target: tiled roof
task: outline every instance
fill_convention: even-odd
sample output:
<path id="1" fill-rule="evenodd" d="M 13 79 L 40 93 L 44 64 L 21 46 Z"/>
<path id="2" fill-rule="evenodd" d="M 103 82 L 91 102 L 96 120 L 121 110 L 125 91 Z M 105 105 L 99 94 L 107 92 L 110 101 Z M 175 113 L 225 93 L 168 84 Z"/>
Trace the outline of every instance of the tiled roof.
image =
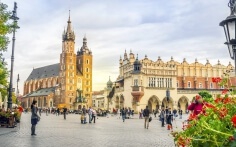
<path id="1" fill-rule="evenodd" d="M 28 81 L 38 79 L 52 77 L 59 76 L 59 74 L 60 64 L 58 63 L 56 64 L 54 64 L 38 68 L 34 69 L 33 70 L 29 76 L 26 81 Z"/>
<path id="2" fill-rule="evenodd" d="M 49 87 L 51 88 L 46 88 L 40 89 L 29 94 L 28 94 L 25 96 L 23 97 L 33 97 L 42 96 L 46 96 L 54 92 L 55 91 L 55 87 Z"/>

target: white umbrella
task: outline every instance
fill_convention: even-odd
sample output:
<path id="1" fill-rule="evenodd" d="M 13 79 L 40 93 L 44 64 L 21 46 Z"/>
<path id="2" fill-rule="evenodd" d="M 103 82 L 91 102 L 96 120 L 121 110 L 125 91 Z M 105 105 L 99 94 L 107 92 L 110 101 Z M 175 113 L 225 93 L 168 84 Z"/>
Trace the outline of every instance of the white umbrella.
<path id="1" fill-rule="evenodd" d="M 4 110 L 7 111 L 7 96 L 5 96 L 4 103 Z"/>

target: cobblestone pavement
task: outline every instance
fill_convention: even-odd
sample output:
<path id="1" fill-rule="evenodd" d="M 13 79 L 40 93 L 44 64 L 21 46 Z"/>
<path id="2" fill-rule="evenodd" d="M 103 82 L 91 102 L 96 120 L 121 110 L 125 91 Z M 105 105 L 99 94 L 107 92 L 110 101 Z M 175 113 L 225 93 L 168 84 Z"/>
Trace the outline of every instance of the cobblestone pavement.
<path id="1" fill-rule="evenodd" d="M 0 128 L 0 147 L 96 147 L 163 147 L 174 147 L 173 139 L 166 127 L 161 127 L 161 122 L 156 119 L 158 118 L 153 118 L 149 125 L 149 129 L 144 129 L 144 119 L 139 119 L 136 114 L 133 119 L 126 119 L 124 123 L 118 116 L 100 117 L 97 118 L 95 123 L 80 124 L 80 115 L 76 114 L 71 114 L 67 115 L 67 119 L 65 121 L 62 115 L 58 116 L 51 114 L 48 116 L 42 114 L 40 122 L 36 125 L 36 132 L 37 136 L 31 136 L 31 129 L 30 118 L 31 114 L 29 113 L 27 114 L 23 114 L 21 120 L 17 127 L 13 128 Z M 177 118 L 173 125 L 174 130 L 181 130 L 183 120 L 185 120 L 187 116 L 185 114 L 182 119 Z"/>

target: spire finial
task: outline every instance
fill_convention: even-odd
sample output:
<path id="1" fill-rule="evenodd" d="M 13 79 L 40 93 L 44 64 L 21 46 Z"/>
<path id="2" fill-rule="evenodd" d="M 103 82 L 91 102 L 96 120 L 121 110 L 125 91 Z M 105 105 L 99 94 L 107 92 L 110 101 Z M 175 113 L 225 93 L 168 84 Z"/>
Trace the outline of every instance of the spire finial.
<path id="1" fill-rule="evenodd" d="M 138 60 L 138 53 L 136 59 Z"/>
<path id="2" fill-rule="evenodd" d="M 68 21 L 70 21 L 70 9 L 69 12 L 69 17 Z"/>

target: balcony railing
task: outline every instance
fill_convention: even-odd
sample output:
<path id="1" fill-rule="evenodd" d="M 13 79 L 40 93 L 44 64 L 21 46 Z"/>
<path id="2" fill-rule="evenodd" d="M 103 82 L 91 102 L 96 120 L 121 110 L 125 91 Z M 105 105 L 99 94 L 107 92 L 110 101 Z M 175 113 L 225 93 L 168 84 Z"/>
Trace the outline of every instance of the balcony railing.
<path id="1" fill-rule="evenodd" d="M 144 91 L 144 88 L 141 86 L 133 86 L 132 89 L 132 91 Z"/>
<path id="2" fill-rule="evenodd" d="M 222 90 L 223 89 L 177 89 L 177 94 L 197 94 L 202 91 L 207 91 L 211 93 L 212 94 L 221 94 Z"/>

